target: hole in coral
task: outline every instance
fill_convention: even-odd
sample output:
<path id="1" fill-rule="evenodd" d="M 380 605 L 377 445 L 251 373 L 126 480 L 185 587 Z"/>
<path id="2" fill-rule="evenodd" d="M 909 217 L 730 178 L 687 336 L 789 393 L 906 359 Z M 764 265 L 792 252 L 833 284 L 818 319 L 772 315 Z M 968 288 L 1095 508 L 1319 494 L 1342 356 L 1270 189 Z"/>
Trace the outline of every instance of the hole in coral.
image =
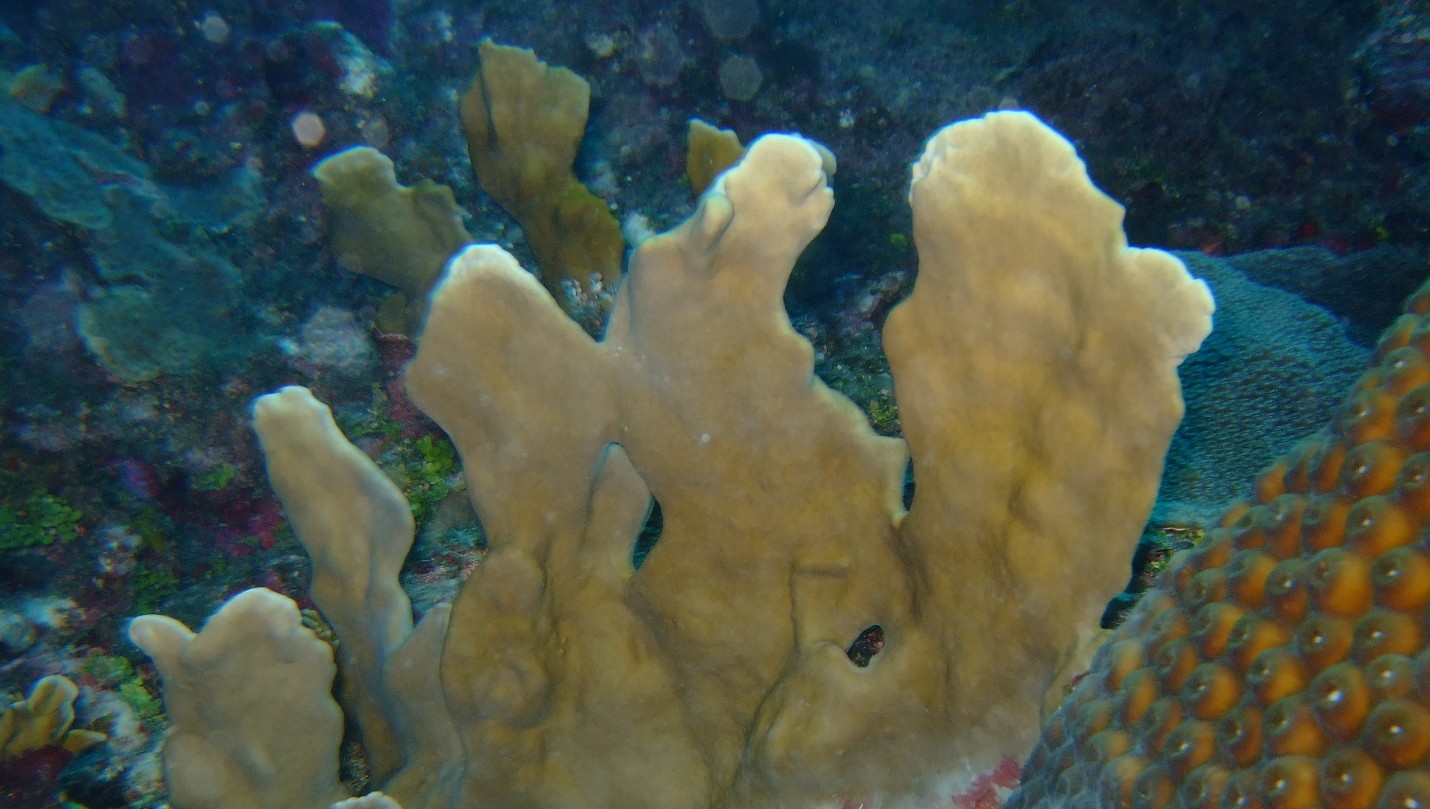
<path id="1" fill-rule="evenodd" d="M 663 529 L 663 517 L 659 502 L 652 498 L 641 530 L 632 544 L 631 561 L 633 570 L 639 570 L 660 539 Z"/>
<path id="2" fill-rule="evenodd" d="M 914 470 L 912 458 L 906 464 L 902 493 L 903 505 L 906 510 L 911 509 L 915 491 Z"/>
<path id="3" fill-rule="evenodd" d="M 884 633 L 881 626 L 876 624 L 865 628 L 848 648 L 846 653 L 850 660 L 858 667 L 867 667 L 874 656 L 878 654 L 884 647 Z"/>

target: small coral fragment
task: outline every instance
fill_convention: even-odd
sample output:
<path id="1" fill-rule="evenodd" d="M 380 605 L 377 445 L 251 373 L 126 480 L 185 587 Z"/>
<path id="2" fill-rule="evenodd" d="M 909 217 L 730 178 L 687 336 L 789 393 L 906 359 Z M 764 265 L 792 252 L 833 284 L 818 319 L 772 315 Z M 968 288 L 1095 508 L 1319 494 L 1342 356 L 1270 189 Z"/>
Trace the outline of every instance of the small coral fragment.
<path id="1" fill-rule="evenodd" d="M 704 192 L 719 174 L 736 164 L 743 155 L 745 150 L 734 130 L 717 128 L 699 119 L 690 119 L 688 127 L 687 137 L 686 170 L 687 178 L 694 193 L 698 196 Z"/>
<path id="2" fill-rule="evenodd" d="M 449 258 L 472 239 L 461 222 L 460 211 L 449 188 L 425 179 L 410 187 L 398 184 L 392 160 L 371 147 L 354 147 L 329 156 L 314 167 L 312 174 L 318 180 L 325 204 L 333 254 L 340 266 L 397 287 L 400 298 L 384 304 L 380 326 L 388 333 L 414 334 L 425 313 L 427 297 Z"/>
<path id="3" fill-rule="evenodd" d="M 34 683 L 27 698 L 10 704 L 0 715 L 0 762 L 48 747 L 59 747 L 71 753 L 77 753 L 103 742 L 107 737 L 101 733 L 72 727 L 75 717 L 74 704 L 79 692 L 74 682 L 62 675 L 50 675 Z"/>
<path id="4" fill-rule="evenodd" d="M 461 100 L 460 111 L 473 166 L 484 191 L 519 222 L 538 263 L 542 282 L 558 302 L 567 300 L 566 283 L 585 291 L 598 279 L 607 287 L 613 287 L 620 276 L 624 245 L 619 224 L 603 200 L 591 193 L 575 176 L 573 168 L 586 125 L 591 86 L 570 70 L 548 67 L 531 50 L 499 45 L 485 39 L 480 45 L 481 69 Z"/>

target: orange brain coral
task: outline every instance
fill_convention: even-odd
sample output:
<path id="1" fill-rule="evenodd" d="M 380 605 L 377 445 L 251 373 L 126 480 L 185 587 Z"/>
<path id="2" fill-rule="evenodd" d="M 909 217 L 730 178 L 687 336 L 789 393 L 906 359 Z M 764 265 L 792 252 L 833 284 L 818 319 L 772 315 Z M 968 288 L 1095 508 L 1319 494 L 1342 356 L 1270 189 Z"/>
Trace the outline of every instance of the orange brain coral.
<path id="1" fill-rule="evenodd" d="M 1162 807 L 1237 809 L 1425 809 L 1430 806 L 1430 545 L 1426 529 L 1430 511 L 1430 288 L 1429 282 L 1408 300 L 1406 313 L 1387 330 L 1331 429 L 1304 442 L 1258 479 L 1252 501 L 1234 505 L 1201 544 L 1176 556 L 1048 723 L 1024 770 L 1023 786 L 1008 802 L 1009 809 L 1045 806 Z"/>

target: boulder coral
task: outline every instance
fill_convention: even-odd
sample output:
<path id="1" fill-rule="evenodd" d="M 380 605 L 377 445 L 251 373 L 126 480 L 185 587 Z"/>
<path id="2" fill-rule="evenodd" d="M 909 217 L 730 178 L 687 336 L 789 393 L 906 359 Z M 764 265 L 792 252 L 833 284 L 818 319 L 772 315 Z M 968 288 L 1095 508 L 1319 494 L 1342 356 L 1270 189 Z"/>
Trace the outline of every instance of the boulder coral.
<path id="1" fill-rule="evenodd" d="M 314 564 L 312 595 L 339 640 L 335 650 L 303 626 L 293 601 L 263 589 L 236 595 L 197 634 L 168 617 L 135 618 L 129 632 L 160 669 L 171 728 L 164 759 L 174 807 L 323 809 L 347 796 L 335 767 L 344 714 L 360 740 L 380 802 L 415 809 L 562 807 L 738 808 L 815 806 L 848 801 L 930 800 L 1032 749 L 1042 712 L 1088 660 L 1105 602 L 1120 589 L 1183 406 L 1176 367 L 1208 334 L 1213 306 L 1208 290 L 1168 253 L 1127 247 L 1120 206 L 1094 188 L 1071 145 L 1027 112 L 1001 112 L 941 129 L 914 167 L 910 195 L 921 268 L 912 294 L 889 315 L 884 334 L 907 440 L 878 437 L 858 408 L 813 375 L 813 347 L 791 327 L 781 296 L 796 258 L 826 223 L 833 204 L 827 154 L 799 136 L 765 135 L 713 183 L 688 222 L 637 247 L 601 341 L 592 341 L 535 278 L 495 245 L 470 245 L 452 260 L 434 292 L 407 384 L 413 400 L 453 438 L 491 549 L 454 601 L 417 621 L 396 577 L 413 539 L 413 519 L 394 484 L 339 432 L 328 409 L 300 387 L 259 398 L 254 417 L 271 480 Z M 637 537 L 659 524 L 659 540 L 638 565 Z"/>
<path id="2" fill-rule="evenodd" d="M 1405 313 L 1385 332 L 1331 427 L 1302 443 L 1258 478 L 1252 499 L 1233 506 L 1199 545 L 1175 557 L 1049 722 L 1007 809 L 1066 806 L 1286 809 L 1413 809 L 1430 805 L 1430 483 L 1430 289 L 1428 283 L 1409 299 Z"/>

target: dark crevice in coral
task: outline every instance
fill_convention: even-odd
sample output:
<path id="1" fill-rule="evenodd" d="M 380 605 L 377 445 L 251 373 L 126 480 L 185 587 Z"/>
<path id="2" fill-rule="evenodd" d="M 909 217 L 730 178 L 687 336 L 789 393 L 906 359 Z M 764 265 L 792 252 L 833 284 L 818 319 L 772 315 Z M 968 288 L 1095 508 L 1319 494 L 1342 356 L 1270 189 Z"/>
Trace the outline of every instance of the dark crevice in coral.
<path id="1" fill-rule="evenodd" d="M 903 505 L 906 510 L 911 508 L 913 501 L 915 490 L 914 470 L 912 458 L 906 464 L 902 492 L 902 499 Z"/>
<path id="2" fill-rule="evenodd" d="M 639 570 L 657 543 L 663 531 L 663 518 L 660 504 L 656 499 L 652 498 L 641 530 L 632 544 L 631 559 L 633 570 Z"/>

